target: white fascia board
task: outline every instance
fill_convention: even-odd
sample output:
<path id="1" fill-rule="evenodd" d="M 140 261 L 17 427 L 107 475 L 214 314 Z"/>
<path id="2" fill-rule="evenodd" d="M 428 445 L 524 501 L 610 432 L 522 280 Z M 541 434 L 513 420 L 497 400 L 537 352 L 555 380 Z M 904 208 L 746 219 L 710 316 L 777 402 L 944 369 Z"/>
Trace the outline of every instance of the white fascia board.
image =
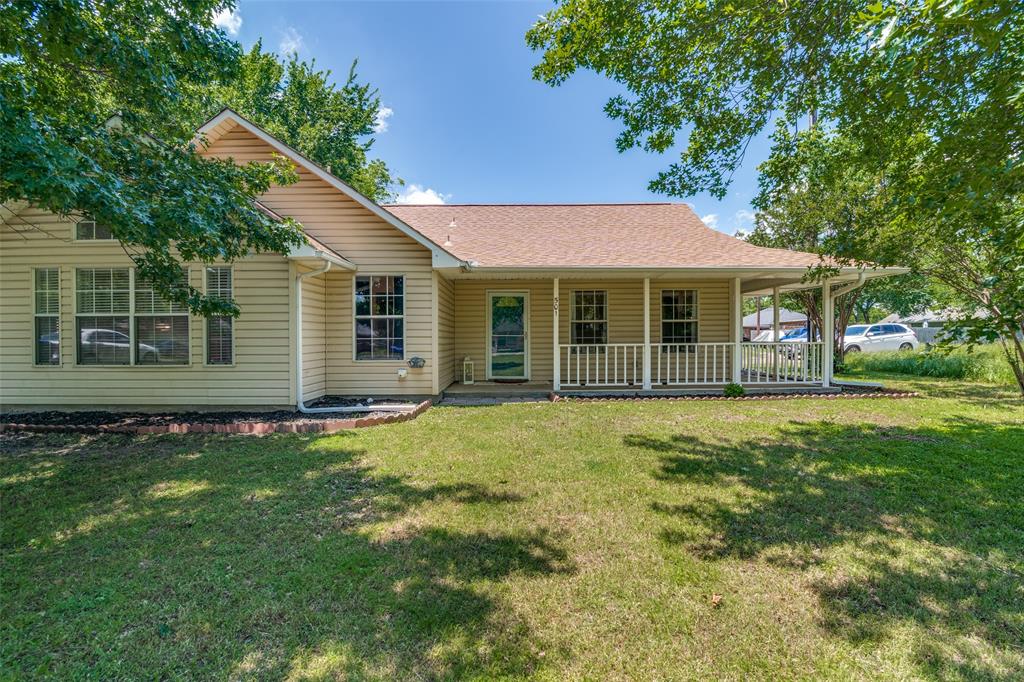
<path id="1" fill-rule="evenodd" d="M 377 204 L 303 155 L 269 134 L 231 109 L 226 108 L 196 130 L 198 135 L 205 135 L 222 123 L 229 119 L 268 144 L 278 152 L 345 194 L 354 201 L 429 250 L 432 255 L 432 264 L 434 268 L 462 266 L 464 262 L 457 258 Z"/>
<path id="2" fill-rule="evenodd" d="M 794 267 L 751 266 L 735 267 L 653 267 L 647 266 L 585 267 L 519 267 L 479 266 L 471 265 L 452 276 L 473 277 L 529 277 L 556 276 L 570 278 L 612 276 L 620 277 L 627 276 L 631 277 L 644 276 L 654 278 L 683 276 L 702 278 L 718 278 L 745 277 L 760 278 L 774 275 L 778 276 L 801 277 L 809 269 L 803 266 Z M 867 278 L 897 275 L 909 272 L 909 268 L 900 267 L 872 268 L 844 267 L 834 279 L 857 278 L 863 269 Z"/>
<path id="3" fill-rule="evenodd" d="M 329 262 L 335 266 L 352 271 L 357 271 L 357 265 L 351 261 L 336 254 L 321 250 L 315 248 L 308 244 L 294 248 L 287 256 L 288 259 L 296 260 L 313 259 Z"/>

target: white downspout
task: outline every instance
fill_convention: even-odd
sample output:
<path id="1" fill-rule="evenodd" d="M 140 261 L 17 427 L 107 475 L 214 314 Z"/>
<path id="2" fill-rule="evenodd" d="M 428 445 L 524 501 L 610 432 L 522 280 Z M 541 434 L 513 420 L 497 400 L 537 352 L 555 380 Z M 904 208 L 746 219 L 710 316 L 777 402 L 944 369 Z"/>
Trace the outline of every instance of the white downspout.
<path id="1" fill-rule="evenodd" d="M 850 292 L 862 286 L 866 281 L 866 273 L 861 269 L 858 274 L 858 280 L 839 289 L 832 293 L 832 298 L 836 299 L 840 296 Z"/>
<path id="2" fill-rule="evenodd" d="M 303 370 L 302 355 L 302 289 L 303 279 L 324 274 L 330 270 L 332 265 L 330 261 L 326 261 L 324 267 L 304 273 L 296 275 L 295 301 L 296 311 L 296 389 L 297 411 L 306 414 L 333 413 L 354 413 L 376 411 L 406 411 L 416 408 L 415 404 L 398 404 L 367 406 L 346 406 L 315 408 L 306 407 L 303 400 L 302 374 Z"/>

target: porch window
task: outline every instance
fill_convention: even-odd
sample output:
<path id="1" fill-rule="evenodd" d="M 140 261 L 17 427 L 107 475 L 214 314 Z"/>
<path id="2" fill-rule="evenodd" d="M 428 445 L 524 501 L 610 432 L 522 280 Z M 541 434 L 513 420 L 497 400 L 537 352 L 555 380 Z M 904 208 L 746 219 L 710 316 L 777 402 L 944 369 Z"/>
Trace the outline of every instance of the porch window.
<path id="1" fill-rule="evenodd" d="M 571 344 L 607 344 L 608 335 L 607 292 L 602 290 L 579 290 L 573 292 L 573 302 L 571 322 Z"/>
<path id="2" fill-rule="evenodd" d="M 661 344 L 693 344 L 698 342 L 698 316 L 697 291 L 686 289 L 662 290 L 661 339 Z"/>
<path id="3" fill-rule="evenodd" d="M 355 360 L 400 360 L 404 358 L 404 276 L 398 275 L 355 276 Z"/>
<path id="4" fill-rule="evenodd" d="M 35 346 L 34 357 L 36 365 L 60 365 L 59 312 L 59 268 L 53 268 L 38 268 L 34 270 L 34 330 Z"/>
<path id="5" fill-rule="evenodd" d="M 233 364 L 233 318 L 229 316 L 212 316 L 207 319 L 206 350 L 208 365 L 228 365 Z M 206 296 L 225 300 L 233 298 L 233 274 L 230 266 L 214 266 L 206 268 Z"/>

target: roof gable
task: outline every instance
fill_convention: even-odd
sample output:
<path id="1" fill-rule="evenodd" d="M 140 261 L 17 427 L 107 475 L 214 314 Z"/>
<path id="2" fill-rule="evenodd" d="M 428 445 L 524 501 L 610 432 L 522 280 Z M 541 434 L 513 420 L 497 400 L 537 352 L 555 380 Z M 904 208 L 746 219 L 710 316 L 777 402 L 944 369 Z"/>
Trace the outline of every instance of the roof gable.
<path id="1" fill-rule="evenodd" d="M 283 156 L 300 166 L 369 211 L 382 220 L 429 250 L 435 267 L 458 267 L 464 263 L 441 246 L 334 175 L 321 166 L 284 143 L 232 110 L 226 108 L 197 129 L 197 133 L 200 143 L 209 146 L 236 127 L 240 127 L 261 140 Z"/>

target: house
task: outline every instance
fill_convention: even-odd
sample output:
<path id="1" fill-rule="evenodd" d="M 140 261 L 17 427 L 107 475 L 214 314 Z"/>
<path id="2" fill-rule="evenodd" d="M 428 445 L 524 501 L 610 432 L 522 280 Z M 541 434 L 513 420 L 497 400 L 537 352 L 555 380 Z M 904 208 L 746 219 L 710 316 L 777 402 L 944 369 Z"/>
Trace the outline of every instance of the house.
<path id="1" fill-rule="evenodd" d="M 762 309 L 759 307 L 756 312 L 745 316 L 742 321 L 744 340 L 751 340 L 763 331 L 771 331 L 774 327 L 774 307 Z M 801 328 L 807 326 L 807 315 L 784 308 L 779 308 L 779 329 L 784 332 L 789 330 Z"/>
<path id="2" fill-rule="evenodd" d="M 225 110 L 201 127 L 205 154 L 246 162 L 283 154 L 297 165 L 299 182 L 269 190 L 260 200 L 267 211 L 301 221 L 309 243 L 289 254 L 259 254 L 230 264 L 184 264 L 183 274 L 194 287 L 236 298 L 241 317 L 202 319 L 160 299 L 136 277 L 127 256 L 103 225 L 87 220 L 73 221 L 21 206 L 0 225 L 0 398 L 4 406 L 283 406 L 328 395 L 434 395 L 463 387 L 464 367 L 472 364 L 476 386 L 516 381 L 541 390 L 576 391 L 706 390 L 732 381 L 767 387 L 830 386 L 831 348 L 816 344 L 743 344 L 740 299 L 812 286 L 801 279 L 818 255 L 755 246 L 707 228 L 684 204 L 380 206 L 233 111 Z M 830 283 L 832 294 L 899 270 L 842 268 Z M 826 325 L 831 324 L 831 304 L 825 304 Z"/>

